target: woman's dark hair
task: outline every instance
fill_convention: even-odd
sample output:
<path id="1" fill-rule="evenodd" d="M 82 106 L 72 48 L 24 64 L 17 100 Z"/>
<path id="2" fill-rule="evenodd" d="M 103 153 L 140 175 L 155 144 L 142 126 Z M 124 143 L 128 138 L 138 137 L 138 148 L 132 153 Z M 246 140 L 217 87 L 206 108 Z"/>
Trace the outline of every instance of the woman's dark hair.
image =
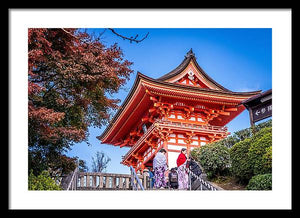
<path id="1" fill-rule="evenodd" d="M 188 149 L 185 148 L 182 148 L 181 151 L 182 152 Z"/>
<path id="2" fill-rule="evenodd" d="M 158 151 L 162 153 L 164 153 L 162 152 L 166 153 L 166 150 L 163 148 Z"/>

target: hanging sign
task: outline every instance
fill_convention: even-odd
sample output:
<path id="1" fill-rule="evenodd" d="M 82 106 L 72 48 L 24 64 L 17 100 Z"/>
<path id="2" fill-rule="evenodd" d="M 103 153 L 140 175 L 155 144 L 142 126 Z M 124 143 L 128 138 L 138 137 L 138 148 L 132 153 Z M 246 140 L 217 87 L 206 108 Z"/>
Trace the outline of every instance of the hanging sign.
<path id="1" fill-rule="evenodd" d="M 270 101 L 264 104 L 259 105 L 253 108 L 252 109 L 252 116 L 253 122 L 256 122 L 261 120 L 272 116 L 272 101 Z"/>

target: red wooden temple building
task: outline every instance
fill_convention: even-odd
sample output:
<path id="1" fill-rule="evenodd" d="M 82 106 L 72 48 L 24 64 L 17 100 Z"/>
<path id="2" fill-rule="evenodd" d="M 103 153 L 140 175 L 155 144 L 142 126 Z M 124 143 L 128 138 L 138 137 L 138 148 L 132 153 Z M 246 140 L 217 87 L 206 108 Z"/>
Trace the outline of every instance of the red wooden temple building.
<path id="1" fill-rule="evenodd" d="M 167 149 L 167 157 L 169 169 L 176 166 L 176 160 L 182 148 L 187 148 L 188 153 L 196 147 L 204 146 L 206 144 L 227 137 L 229 133 L 225 125 L 241 113 L 245 108 L 241 102 L 261 92 L 262 91 L 244 92 L 234 92 L 225 88 L 208 76 L 198 64 L 195 56 L 191 49 L 177 68 L 157 79 L 151 78 L 138 72 L 133 87 L 120 108 L 102 135 L 98 137 L 103 143 L 121 147 L 127 146 L 131 148 L 123 158 L 121 163 L 128 166 L 132 165 L 136 171 L 142 170 L 148 166 L 152 166 L 152 161 L 156 153 L 162 148 Z"/>

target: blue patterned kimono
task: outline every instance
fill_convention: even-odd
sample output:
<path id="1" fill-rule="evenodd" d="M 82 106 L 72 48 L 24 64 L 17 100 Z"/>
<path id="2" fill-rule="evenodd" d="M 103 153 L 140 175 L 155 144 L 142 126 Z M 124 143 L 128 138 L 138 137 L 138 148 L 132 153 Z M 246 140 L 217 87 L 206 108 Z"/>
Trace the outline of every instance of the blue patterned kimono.
<path id="1" fill-rule="evenodd" d="M 166 187 L 165 172 L 167 169 L 167 162 L 166 158 L 164 154 L 160 152 L 158 152 L 153 160 L 154 177 L 155 181 L 154 186 L 156 188 Z"/>

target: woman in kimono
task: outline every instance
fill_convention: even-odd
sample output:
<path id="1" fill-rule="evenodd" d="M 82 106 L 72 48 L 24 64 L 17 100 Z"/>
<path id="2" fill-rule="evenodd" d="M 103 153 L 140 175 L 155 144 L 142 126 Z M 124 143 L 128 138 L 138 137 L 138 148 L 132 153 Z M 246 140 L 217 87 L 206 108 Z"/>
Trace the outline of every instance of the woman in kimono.
<path id="1" fill-rule="evenodd" d="M 155 182 L 154 183 L 154 187 L 157 189 L 161 188 L 165 188 L 166 186 L 165 173 L 168 167 L 167 166 L 167 162 L 165 154 L 166 154 L 166 150 L 162 148 L 156 155 L 153 160 L 154 178 Z"/>
<path id="2" fill-rule="evenodd" d="M 177 159 L 177 163 L 178 171 L 177 169 L 178 175 L 178 189 L 184 190 L 183 189 L 187 190 L 188 188 L 188 175 L 186 165 L 187 161 L 187 157 L 186 156 L 187 150 L 184 148 L 182 148 L 181 152 L 178 157 Z"/>

